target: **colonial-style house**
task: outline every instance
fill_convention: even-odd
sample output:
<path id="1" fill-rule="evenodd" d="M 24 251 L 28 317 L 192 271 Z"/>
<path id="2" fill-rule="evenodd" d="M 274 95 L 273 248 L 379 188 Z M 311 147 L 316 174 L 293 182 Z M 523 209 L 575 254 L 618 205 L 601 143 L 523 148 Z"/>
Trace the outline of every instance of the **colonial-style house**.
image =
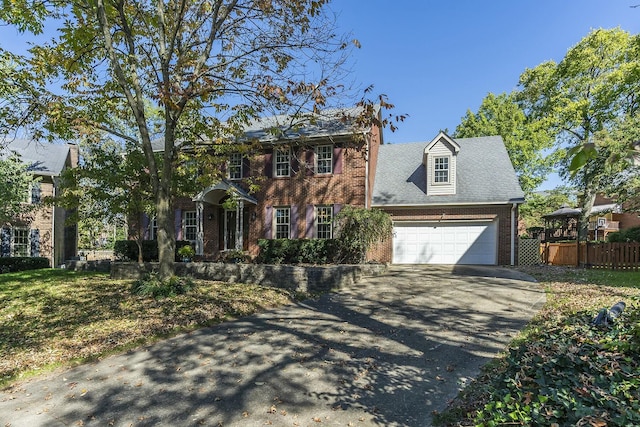
<path id="1" fill-rule="evenodd" d="M 69 212 L 60 207 L 42 204 L 43 198 L 55 195 L 59 189 L 61 172 L 65 169 L 78 166 L 78 147 L 74 144 L 44 144 L 22 139 L 16 139 L 9 142 L 4 149 L 4 153 L 16 153 L 27 166 L 28 171 L 34 175 L 36 181 L 30 193 L 25 196 L 25 203 L 38 205 L 35 209 L 2 225 L 0 251 L 1 257 L 15 257 L 20 256 L 49 258 L 51 266 L 59 266 L 77 254 L 77 225 L 67 223 Z"/>
<path id="2" fill-rule="evenodd" d="M 254 121 L 245 131 L 245 137 L 260 141 L 262 150 L 248 159 L 239 154 L 229 156 L 224 180 L 195 194 L 191 199 L 175 200 L 175 228 L 177 239 L 191 241 L 201 259 L 214 260 L 227 250 L 241 249 L 257 256 L 259 239 L 294 238 L 334 238 L 334 217 L 344 205 L 383 209 L 391 214 L 394 222 L 394 232 L 389 241 L 369 253 L 370 260 L 399 263 L 476 264 L 514 264 L 517 251 L 518 205 L 524 202 L 524 197 L 501 137 L 454 139 L 442 132 L 429 142 L 385 145 L 381 129 L 374 125 L 364 129 L 356 128 L 340 114 L 325 115 L 287 129 L 282 127 L 284 117 L 273 117 Z M 246 182 L 259 178 L 258 190 L 251 193 Z M 155 225 L 150 223 L 148 237 L 154 238 Z M 281 133 L 271 132 L 280 127 Z"/>
<path id="3" fill-rule="evenodd" d="M 226 178 L 217 184 L 203 189 L 191 198 L 182 198 L 175 201 L 175 230 L 177 239 L 191 241 L 199 257 L 206 260 L 216 260 L 223 252 L 240 249 L 257 256 L 259 250 L 257 243 L 259 239 L 292 238 L 334 238 L 333 219 L 343 205 L 370 207 L 378 148 L 382 143 L 382 134 L 377 126 L 373 125 L 366 129 L 354 129 L 354 125 L 347 118 L 352 111 L 341 110 L 325 112 L 313 119 L 292 126 L 282 124 L 288 122 L 284 116 L 272 117 L 254 121 L 245 130 L 245 138 L 260 141 L 261 151 L 249 157 L 234 153 L 229 157 L 226 168 Z M 147 238 L 154 238 L 156 226 L 152 220 L 148 227 Z M 250 193 L 248 181 L 257 183 L 258 190 Z M 274 128 L 281 129 L 275 137 Z"/>

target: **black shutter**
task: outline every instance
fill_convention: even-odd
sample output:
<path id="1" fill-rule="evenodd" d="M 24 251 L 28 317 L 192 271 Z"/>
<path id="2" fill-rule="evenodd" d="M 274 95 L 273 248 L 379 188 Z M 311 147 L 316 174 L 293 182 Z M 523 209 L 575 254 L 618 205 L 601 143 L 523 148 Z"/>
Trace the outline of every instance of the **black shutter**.
<path id="1" fill-rule="evenodd" d="M 31 257 L 39 257 L 40 255 L 39 249 L 40 245 L 40 238 L 39 229 L 31 229 L 30 232 Z"/>
<path id="2" fill-rule="evenodd" d="M 264 175 L 270 179 L 273 175 L 273 150 L 267 150 L 265 153 L 265 164 Z"/>
<path id="3" fill-rule="evenodd" d="M 37 182 L 32 184 L 31 199 L 31 203 L 36 204 L 40 203 L 41 201 L 41 186 L 39 182 Z"/>
<path id="4" fill-rule="evenodd" d="M 251 172 L 250 168 L 251 164 L 250 163 L 250 158 L 247 157 L 243 157 L 242 162 L 242 176 L 243 178 L 247 178 L 251 176 Z"/>
<path id="5" fill-rule="evenodd" d="M 11 257 L 11 229 L 7 227 L 3 227 L 1 230 L 0 239 L 0 256 L 5 257 Z"/>

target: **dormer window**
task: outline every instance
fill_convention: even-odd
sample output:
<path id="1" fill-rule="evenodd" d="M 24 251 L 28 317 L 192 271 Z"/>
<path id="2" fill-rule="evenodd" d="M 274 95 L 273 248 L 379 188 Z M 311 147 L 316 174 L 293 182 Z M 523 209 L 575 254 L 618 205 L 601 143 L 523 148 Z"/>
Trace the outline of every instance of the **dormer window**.
<path id="1" fill-rule="evenodd" d="M 440 156 L 434 158 L 434 184 L 445 184 L 449 183 L 450 167 L 450 160 L 449 156 Z"/>
<path id="2" fill-rule="evenodd" d="M 427 196 L 455 195 L 457 190 L 456 182 L 457 160 L 460 149 L 458 143 L 443 132 L 440 132 L 437 137 L 426 146 L 423 153 L 423 164 L 425 168 L 426 192 Z"/>

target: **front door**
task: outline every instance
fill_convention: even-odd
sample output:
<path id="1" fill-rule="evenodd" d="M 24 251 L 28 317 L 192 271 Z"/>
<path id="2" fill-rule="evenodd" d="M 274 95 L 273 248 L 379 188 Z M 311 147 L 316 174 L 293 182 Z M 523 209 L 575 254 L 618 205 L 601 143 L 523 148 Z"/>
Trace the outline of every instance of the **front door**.
<path id="1" fill-rule="evenodd" d="M 236 248 L 237 219 L 237 214 L 236 210 L 224 210 L 224 245 L 223 250 L 232 250 Z"/>

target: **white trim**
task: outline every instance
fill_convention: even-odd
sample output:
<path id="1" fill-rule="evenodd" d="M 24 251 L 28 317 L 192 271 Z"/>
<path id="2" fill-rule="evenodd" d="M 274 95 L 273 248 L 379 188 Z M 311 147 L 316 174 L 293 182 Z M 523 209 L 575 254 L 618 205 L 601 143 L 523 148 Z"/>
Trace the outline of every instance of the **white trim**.
<path id="1" fill-rule="evenodd" d="M 454 207 L 458 206 L 463 207 L 472 206 L 476 206 L 480 207 L 485 206 L 506 205 L 517 204 L 519 205 L 524 203 L 524 200 L 515 202 L 511 200 L 507 201 L 491 202 L 454 202 L 448 203 L 426 204 L 422 203 L 393 205 L 385 204 L 372 204 L 372 207 L 381 208 L 423 208 L 428 209 L 439 208 L 445 206 L 450 207 Z"/>
<path id="2" fill-rule="evenodd" d="M 272 157 L 273 167 L 272 176 L 275 178 L 285 178 L 291 176 L 291 165 L 292 151 L 290 147 L 275 147 L 273 151 L 273 159 Z M 278 175 L 278 164 L 284 164 L 287 164 L 287 175 Z M 278 153 L 279 151 L 283 156 L 286 152 L 287 161 L 278 162 Z"/>
<path id="3" fill-rule="evenodd" d="M 229 155 L 229 158 L 227 166 L 227 176 L 229 180 L 239 180 L 243 178 L 243 163 L 244 163 L 242 154 L 238 153 L 233 153 Z M 239 168 L 239 176 L 237 177 L 231 177 L 231 170 L 232 166 L 231 162 L 233 157 L 238 157 L 239 159 L 239 165 L 235 165 L 232 167 L 237 168 Z"/>
<path id="4" fill-rule="evenodd" d="M 197 238 L 198 232 L 198 214 L 196 210 L 191 211 L 182 211 L 182 236 L 183 240 L 188 240 L 194 244 L 199 239 Z M 187 227 L 194 229 L 194 239 L 187 239 Z M 187 215 L 192 213 L 193 217 L 189 219 L 194 222 L 188 225 L 187 224 Z"/>
<path id="5" fill-rule="evenodd" d="M 435 186 L 444 186 L 452 184 L 451 174 L 452 166 L 452 155 L 433 155 L 433 168 L 431 172 L 431 184 Z M 445 171 L 445 169 L 437 169 L 437 161 L 440 159 L 446 159 L 447 166 L 446 171 L 447 175 L 447 181 L 436 181 L 436 172 L 440 172 Z"/>
<path id="6" fill-rule="evenodd" d="M 314 238 L 325 239 L 332 239 L 334 236 L 334 205 L 330 204 L 325 204 L 321 205 L 314 205 Z M 330 214 L 330 222 L 322 224 L 328 224 L 330 228 L 330 233 L 329 237 L 318 237 L 318 209 L 322 209 L 329 209 Z"/>
<path id="7" fill-rule="evenodd" d="M 333 168 L 334 156 L 334 144 L 322 144 L 314 147 L 314 173 L 318 175 L 330 175 L 334 172 Z M 330 157 L 321 160 L 325 161 L 329 160 L 329 172 L 318 172 L 318 149 L 323 148 L 328 146 Z"/>
<path id="8" fill-rule="evenodd" d="M 282 237 L 278 237 L 278 225 L 287 225 L 288 229 L 287 230 L 287 237 L 284 237 L 286 239 L 291 239 L 291 226 L 292 228 L 291 219 L 291 206 L 273 206 L 272 209 L 272 239 L 284 239 Z M 280 210 L 287 210 L 287 218 L 288 218 L 287 222 L 282 224 L 278 224 L 277 218 L 278 220 L 277 211 Z"/>

